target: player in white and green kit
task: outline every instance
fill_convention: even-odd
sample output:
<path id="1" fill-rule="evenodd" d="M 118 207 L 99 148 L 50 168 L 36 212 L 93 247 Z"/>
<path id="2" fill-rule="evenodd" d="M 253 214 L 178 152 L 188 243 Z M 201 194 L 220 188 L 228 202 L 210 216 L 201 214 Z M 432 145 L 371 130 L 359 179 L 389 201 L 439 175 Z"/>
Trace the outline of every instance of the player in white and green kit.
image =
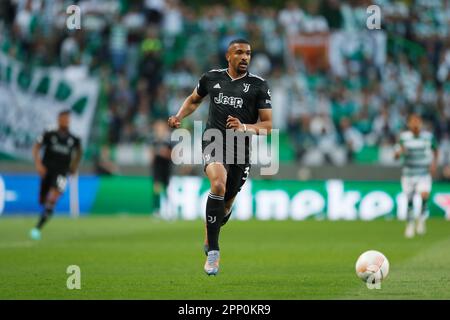
<path id="1" fill-rule="evenodd" d="M 438 152 L 436 143 L 432 133 L 422 130 L 422 120 L 419 114 L 411 114 L 408 118 L 408 129 L 410 130 L 401 133 L 395 156 L 398 160 L 402 154 L 404 161 L 403 165 L 401 183 L 403 192 L 406 194 L 408 202 L 407 213 L 407 223 L 405 235 L 408 239 L 414 237 L 415 233 L 420 234 L 425 234 L 425 221 L 429 214 L 428 203 L 432 185 L 432 177 L 436 172 Z M 413 198 L 416 193 L 421 195 L 422 201 L 421 214 L 415 220 L 413 206 Z"/>

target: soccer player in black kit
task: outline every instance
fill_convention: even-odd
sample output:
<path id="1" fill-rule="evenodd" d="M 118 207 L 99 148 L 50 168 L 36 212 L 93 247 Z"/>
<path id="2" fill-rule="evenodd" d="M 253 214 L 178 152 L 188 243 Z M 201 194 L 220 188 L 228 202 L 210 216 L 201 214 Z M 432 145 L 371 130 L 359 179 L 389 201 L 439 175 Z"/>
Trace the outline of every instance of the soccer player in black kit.
<path id="1" fill-rule="evenodd" d="M 172 146 L 170 138 L 170 132 L 165 122 L 158 120 L 154 124 L 154 133 L 152 138 L 153 152 L 152 170 L 153 184 L 153 195 L 154 199 L 153 204 L 153 214 L 159 216 L 161 213 L 162 205 L 162 201 L 165 197 L 171 174 L 172 167 L 171 154 L 171 150 Z"/>
<path id="2" fill-rule="evenodd" d="M 229 68 L 212 70 L 203 74 L 192 94 L 187 97 L 177 114 L 168 119 L 168 125 L 173 128 L 179 128 L 182 120 L 196 110 L 206 95 L 210 94 L 209 116 L 203 136 L 202 148 L 203 152 L 204 170 L 210 182 L 211 191 L 208 197 L 206 208 L 206 232 L 205 249 L 207 257 L 204 267 L 205 272 L 209 275 L 214 275 L 218 274 L 220 257 L 219 248 L 219 235 L 220 229 L 230 218 L 233 201 L 248 177 L 250 166 L 250 142 L 249 135 L 254 134 L 270 134 L 272 127 L 272 116 L 270 90 L 265 80 L 248 72 L 248 68 L 251 58 L 251 47 L 248 41 L 241 39 L 230 41 L 226 55 Z M 209 148 L 215 143 L 217 139 L 209 139 L 208 129 L 215 129 L 221 132 L 223 136 L 221 150 Z M 225 137 L 231 133 L 244 135 L 245 146 L 230 144 Z"/>
<path id="3" fill-rule="evenodd" d="M 68 174 L 74 174 L 77 170 L 82 154 L 80 139 L 69 132 L 70 115 L 70 111 L 64 110 L 58 114 L 58 126 L 57 130 L 46 131 L 39 137 L 33 147 L 32 152 L 36 168 L 41 178 L 39 201 L 43 207 L 43 211 L 39 220 L 35 228 L 31 230 L 30 235 L 32 239 L 37 240 L 41 239 L 41 230 L 52 214 L 56 203 L 60 196 L 64 191 L 66 186 Z M 41 148 L 44 148 L 42 160 L 40 153 Z"/>

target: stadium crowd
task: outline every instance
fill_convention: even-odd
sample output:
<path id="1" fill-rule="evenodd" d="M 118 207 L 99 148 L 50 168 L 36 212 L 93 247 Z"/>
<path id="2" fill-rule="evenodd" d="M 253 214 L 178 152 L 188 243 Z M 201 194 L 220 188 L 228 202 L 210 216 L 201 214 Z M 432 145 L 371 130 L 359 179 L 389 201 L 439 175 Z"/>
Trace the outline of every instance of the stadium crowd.
<path id="1" fill-rule="evenodd" d="M 258 1 L 238 0 L 222 4 L 218 0 L 191 7 L 178 0 L 82 0 L 78 1 L 10 0 L 1 2 L 1 46 L 3 51 L 30 64 L 68 66 L 101 78 L 102 89 L 95 127 L 92 138 L 98 146 L 148 142 L 153 136 L 152 126 L 156 120 L 164 120 L 177 110 L 185 96 L 193 90 L 200 75 L 210 68 L 225 65 L 224 55 L 228 42 L 235 37 L 245 37 L 252 43 L 253 57 L 251 71 L 267 78 L 271 87 L 274 109 L 274 126 L 288 136 L 297 160 L 309 163 L 334 163 L 354 161 L 358 154 L 371 147 L 379 148 L 379 160 L 386 163 L 393 160 L 390 152 L 398 134 L 404 127 L 407 113 L 413 110 L 423 114 L 428 127 L 435 133 L 443 151 L 443 162 L 449 162 L 450 136 L 450 0 L 373 1 L 381 8 L 381 31 L 367 29 L 366 22 L 368 17 L 367 8 L 373 2 L 364 0 L 342 1 L 332 0 L 283 2 L 279 8 L 257 5 Z M 302 55 L 308 50 L 295 51 L 293 39 L 330 37 L 336 35 L 324 48 L 330 58 L 314 64 Z M 70 31 L 66 28 L 66 6 L 78 3 L 82 12 L 82 30 Z M 204 119 L 208 112 L 204 106 L 191 120 Z M 337 159 L 335 150 L 342 150 L 343 157 Z"/>

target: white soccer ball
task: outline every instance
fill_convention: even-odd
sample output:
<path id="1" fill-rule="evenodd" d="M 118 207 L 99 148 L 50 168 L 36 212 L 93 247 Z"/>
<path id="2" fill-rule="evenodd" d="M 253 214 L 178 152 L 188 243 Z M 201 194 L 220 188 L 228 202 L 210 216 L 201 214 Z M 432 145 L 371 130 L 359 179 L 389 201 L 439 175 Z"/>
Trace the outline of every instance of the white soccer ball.
<path id="1" fill-rule="evenodd" d="M 380 282 L 386 278 L 389 272 L 389 261 L 381 252 L 373 250 L 369 250 L 361 254 L 357 260 L 355 268 L 357 276 L 364 282 L 374 284 Z"/>

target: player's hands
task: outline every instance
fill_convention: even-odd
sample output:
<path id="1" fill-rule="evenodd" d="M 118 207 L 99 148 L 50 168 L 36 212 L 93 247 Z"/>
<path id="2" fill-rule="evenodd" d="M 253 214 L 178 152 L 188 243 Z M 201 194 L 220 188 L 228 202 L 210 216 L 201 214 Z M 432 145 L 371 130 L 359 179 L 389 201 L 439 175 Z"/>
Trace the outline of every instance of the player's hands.
<path id="1" fill-rule="evenodd" d="M 395 149 L 394 158 L 395 160 L 399 160 L 402 154 L 402 148 L 400 147 L 396 147 Z"/>
<path id="2" fill-rule="evenodd" d="M 37 163 L 36 166 L 36 170 L 37 168 L 38 173 L 41 177 L 45 176 L 45 175 L 47 171 L 46 167 L 41 163 Z"/>
<path id="3" fill-rule="evenodd" d="M 233 129 L 239 131 L 244 131 L 244 127 L 243 125 L 238 118 L 233 117 L 229 115 L 227 119 L 227 122 L 226 127 L 230 129 Z"/>
<path id="4" fill-rule="evenodd" d="M 170 118 L 169 116 L 168 123 L 169 127 L 174 128 L 179 128 L 181 125 L 181 120 L 176 116 L 171 116 Z"/>

